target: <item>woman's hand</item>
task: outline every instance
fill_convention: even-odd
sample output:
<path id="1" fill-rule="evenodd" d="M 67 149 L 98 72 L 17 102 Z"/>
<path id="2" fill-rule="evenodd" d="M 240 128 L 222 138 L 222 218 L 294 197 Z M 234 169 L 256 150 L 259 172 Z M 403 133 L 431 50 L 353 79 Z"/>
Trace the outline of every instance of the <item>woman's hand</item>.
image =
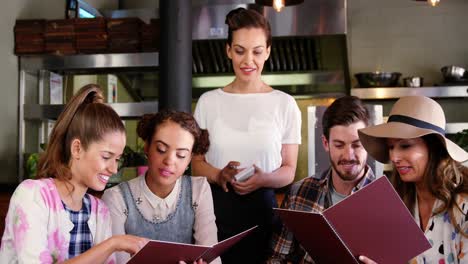
<path id="1" fill-rule="evenodd" d="M 218 185 L 222 187 L 225 192 L 228 192 L 227 183 L 232 183 L 234 175 L 235 175 L 240 171 L 236 168 L 240 165 L 240 162 L 236 161 L 230 161 L 219 173 L 217 176 L 217 180 L 216 181 Z"/>
<path id="2" fill-rule="evenodd" d="M 255 169 L 254 173 L 250 178 L 243 182 L 238 182 L 234 180 L 231 183 L 235 192 L 240 195 L 243 195 L 248 194 L 262 187 L 264 187 L 265 180 L 268 176 L 268 174 L 263 171 L 259 168 L 257 166 L 253 165 Z"/>
<path id="3" fill-rule="evenodd" d="M 363 256 L 359 256 L 359 260 L 363 263 L 368 264 L 376 264 L 378 263 L 372 260 L 367 257 Z"/>
<path id="4" fill-rule="evenodd" d="M 111 241 L 114 251 L 124 251 L 132 255 L 136 253 L 147 244 L 149 240 L 145 238 L 140 237 L 131 235 L 114 235 L 116 236 L 112 236 L 109 240 Z"/>

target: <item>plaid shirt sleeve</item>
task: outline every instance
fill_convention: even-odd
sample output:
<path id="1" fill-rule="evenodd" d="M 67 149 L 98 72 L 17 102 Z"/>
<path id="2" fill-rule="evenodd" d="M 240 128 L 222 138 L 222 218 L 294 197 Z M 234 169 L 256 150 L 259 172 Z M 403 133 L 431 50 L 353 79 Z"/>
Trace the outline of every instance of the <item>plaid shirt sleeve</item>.
<path id="1" fill-rule="evenodd" d="M 273 264 L 280 263 L 299 263 L 304 256 L 305 253 L 295 239 L 293 233 L 288 230 L 282 223 L 274 231 L 272 235 L 271 246 L 271 253 L 267 263 Z M 293 201 L 295 196 L 296 195 L 289 191 L 287 197 L 284 198 L 281 208 L 288 209 L 293 209 Z"/>

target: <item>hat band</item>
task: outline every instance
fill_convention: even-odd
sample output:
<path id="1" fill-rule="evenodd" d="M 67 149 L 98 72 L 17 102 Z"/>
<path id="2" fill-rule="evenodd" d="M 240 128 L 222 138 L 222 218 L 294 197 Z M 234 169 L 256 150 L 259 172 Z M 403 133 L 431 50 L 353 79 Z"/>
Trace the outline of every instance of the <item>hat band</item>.
<path id="1" fill-rule="evenodd" d="M 399 115 L 393 115 L 388 118 L 388 119 L 387 123 L 394 122 L 398 122 L 408 124 L 417 127 L 425 129 L 428 129 L 436 131 L 443 135 L 445 135 L 445 129 L 424 121 L 407 116 Z"/>

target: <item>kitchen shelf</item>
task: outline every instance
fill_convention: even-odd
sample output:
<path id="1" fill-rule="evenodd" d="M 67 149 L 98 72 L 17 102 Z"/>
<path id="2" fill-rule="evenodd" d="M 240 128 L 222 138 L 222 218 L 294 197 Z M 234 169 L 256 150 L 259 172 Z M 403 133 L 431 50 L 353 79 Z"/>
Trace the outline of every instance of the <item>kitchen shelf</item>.
<path id="1" fill-rule="evenodd" d="M 75 73 L 82 74 L 92 74 L 108 72 L 108 73 L 122 71 L 136 71 L 140 72 L 151 71 L 156 71 L 159 66 L 159 53 L 155 52 L 144 52 L 141 53 L 89 54 L 67 55 L 41 55 L 19 56 L 19 116 L 18 159 L 18 181 L 21 182 L 24 178 L 24 156 L 26 148 L 26 138 L 31 138 L 26 135 L 26 128 L 28 124 L 37 129 L 37 124 L 39 124 L 37 143 L 48 136 L 44 132 L 48 124 L 47 120 L 53 120 L 57 118 L 65 105 L 46 105 L 44 98 L 45 80 L 46 72 L 55 72 L 61 74 Z M 124 119 L 132 119 L 137 118 L 146 113 L 153 113 L 158 111 L 158 102 L 154 101 L 150 102 L 127 103 L 113 103 L 109 105 Z M 30 97 L 31 94 L 35 94 L 35 97 Z M 37 97 L 36 101 L 30 99 Z"/>
<path id="2" fill-rule="evenodd" d="M 434 98 L 445 98 L 464 97 L 468 97 L 468 86 L 436 86 L 432 87 L 421 87 L 417 88 L 401 87 L 390 87 L 368 88 L 355 88 L 351 89 L 351 94 L 358 97 L 362 99 L 397 99 L 403 96 L 415 95 L 419 95 Z"/>
<path id="3" fill-rule="evenodd" d="M 345 84 L 344 76 L 342 71 L 312 71 L 310 72 L 290 73 L 268 72 L 262 74 L 262 80 L 265 81 L 268 85 L 275 86 L 307 85 L 314 84 L 340 85 L 344 86 Z M 192 78 L 192 88 L 217 88 L 222 87 L 232 82 L 235 76 L 233 75 L 224 75 L 200 76 L 194 75 Z"/>
<path id="4" fill-rule="evenodd" d="M 355 88 L 351 89 L 351 94 L 365 100 L 375 100 L 398 99 L 401 97 L 413 95 L 418 96 L 425 96 L 433 98 L 461 98 L 468 97 L 468 86 L 436 86 L 432 87 L 421 87 L 417 88 L 401 87 L 390 87 L 368 88 Z M 465 129 L 468 129 L 468 122 L 455 122 L 451 123 L 447 123 L 445 129 L 447 134 L 455 134 Z"/>
<path id="5" fill-rule="evenodd" d="M 461 122 L 459 123 L 447 123 L 445 129 L 447 134 L 455 134 L 462 131 L 466 129 L 468 129 L 468 122 Z"/>
<path id="6" fill-rule="evenodd" d="M 158 110 L 158 101 L 146 101 L 148 102 L 126 103 L 113 103 L 109 104 L 119 115 L 123 119 L 133 119 L 138 118 L 147 113 L 156 113 Z M 56 120 L 62 111 L 65 105 L 51 105 L 29 104 L 25 104 L 24 107 L 24 119 L 29 120 Z"/>
<path id="7" fill-rule="evenodd" d="M 155 68 L 159 66 L 159 53 L 155 52 L 143 52 L 141 53 L 126 53 L 104 54 L 88 54 L 68 55 L 64 56 L 60 55 L 39 55 L 23 56 L 19 57 L 21 69 L 27 71 L 45 70 L 54 71 L 64 71 L 69 72 L 86 70 L 91 72 L 95 72 L 98 70 L 112 70 L 123 69 L 128 70 L 133 68 L 138 69 L 146 68 L 151 69 Z"/>

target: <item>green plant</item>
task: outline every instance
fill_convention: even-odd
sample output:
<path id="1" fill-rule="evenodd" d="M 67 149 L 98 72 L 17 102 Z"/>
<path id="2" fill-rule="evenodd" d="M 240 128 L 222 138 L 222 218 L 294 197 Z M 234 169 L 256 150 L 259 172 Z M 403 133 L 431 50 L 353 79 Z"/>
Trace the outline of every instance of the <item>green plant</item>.
<path id="1" fill-rule="evenodd" d="M 39 160 L 40 154 L 38 153 L 33 153 L 29 155 L 26 160 L 25 169 L 26 176 L 31 179 L 33 179 L 36 177 L 37 171 L 37 167 Z M 45 150 L 46 146 L 46 144 L 40 144 L 40 148 L 41 150 Z"/>
<path id="2" fill-rule="evenodd" d="M 452 137 L 451 138 L 454 142 L 455 143 L 461 147 L 466 151 L 468 151 L 468 129 L 465 129 L 457 133 Z"/>
<path id="3" fill-rule="evenodd" d="M 146 156 L 142 150 L 137 147 L 138 151 L 134 151 L 131 147 L 127 146 L 125 146 L 122 156 L 122 161 L 120 165 L 120 168 L 125 167 L 132 167 L 143 166 L 147 165 L 147 160 Z"/>

